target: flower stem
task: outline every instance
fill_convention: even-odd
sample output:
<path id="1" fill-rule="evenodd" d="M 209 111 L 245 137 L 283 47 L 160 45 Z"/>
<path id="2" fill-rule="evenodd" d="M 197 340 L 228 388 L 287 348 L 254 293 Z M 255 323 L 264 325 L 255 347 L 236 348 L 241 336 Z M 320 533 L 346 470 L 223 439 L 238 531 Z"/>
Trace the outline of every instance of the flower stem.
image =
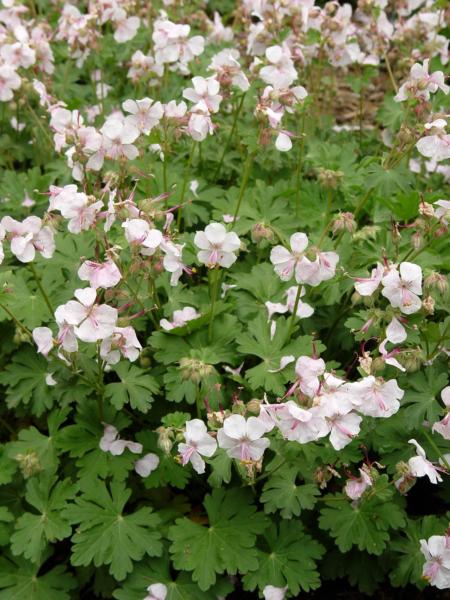
<path id="1" fill-rule="evenodd" d="M 241 97 L 240 101 L 236 106 L 234 112 L 234 116 L 232 126 L 228 137 L 225 143 L 223 151 L 218 165 L 214 174 L 213 180 L 216 181 L 220 173 L 221 168 L 228 149 L 232 139 L 235 133 L 240 112 L 241 112 L 245 97 L 247 93 L 243 93 Z"/>
<path id="2" fill-rule="evenodd" d="M 300 134 L 300 141 L 298 157 L 297 161 L 296 174 L 296 189 L 295 204 L 296 216 L 299 217 L 300 209 L 300 187 L 302 175 L 303 167 L 303 159 L 305 140 L 305 132 L 304 134 L 305 126 L 305 112 L 303 112 L 301 117 Z"/>
<path id="3" fill-rule="evenodd" d="M 215 269 L 217 270 L 211 271 L 210 282 L 210 288 L 211 308 L 209 325 L 208 330 L 208 337 L 210 343 L 212 340 L 212 329 L 215 313 L 215 306 L 218 293 L 218 289 L 221 277 L 221 273 L 220 269 Z"/>
<path id="4" fill-rule="evenodd" d="M 100 351 L 100 344 L 97 344 L 97 353 L 98 375 L 98 382 L 97 397 L 99 416 L 100 422 L 104 421 L 104 409 L 103 405 L 104 391 L 103 368 L 103 362 L 101 358 Z"/>
<path id="5" fill-rule="evenodd" d="M 196 402 L 197 416 L 200 420 L 201 419 L 202 413 L 201 396 L 200 389 L 200 384 L 198 381 L 196 384 Z"/>
<path id="6" fill-rule="evenodd" d="M 20 329 L 31 338 L 32 334 L 30 330 L 17 319 L 17 317 L 13 314 L 11 310 L 2 303 L 0 303 L 0 307 L 11 319 L 16 325 L 19 329 Z"/>
<path id="7" fill-rule="evenodd" d="M 439 449 L 429 433 L 425 430 L 423 432 L 428 441 L 432 447 L 438 455 L 444 465 L 449 472 L 450 474 L 450 465 L 445 457 Z"/>
<path id="8" fill-rule="evenodd" d="M 185 173 L 182 185 L 179 202 L 180 206 L 178 210 L 177 219 L 177 228 L 180 229 L 181 224 L 182 212 L 183 204 L 187 186 L 188 179 L 190 174 L 190 168 L 192 164 L 193 159 L 197 142 L 193 140 Z"/>
<path id="9" fill-rule="evenodd" d="M 286 343 L 290 341 L 294 327 L 295 323 L 295 320 L 297 316 L 297 311 L 300 300 L 302 286 L 298 285 L 295 299 L 293 312 L 291 318 Z"/>
<path id="10" fill-rule="evenodd" d="M 235 223 L 238 216 L 243 197 L 244 195 L 251 172 L 254 160 L 255 152 L 253 152 L 248 155 L 247 160 L 245 166 L 237 203 L 235 211 L 233 217 L 233 223 Z"/>
<path id="11" fill-rule="evenodd" d="M 55 315 L 54 314 L 54 310 L 47 294 L 42 284 L 41 280 L 33 263 L 29 263 L 29 267 L 38 288 L 50 312 L 51 316 Z"/>
<path id="12" fill-rule="evenodd" d="M 398 87 L 395 80 L 391 66 L 390 61 L 388 57 L 387 52 L 384 52 L 384 57 L 389 76 L 392 85 L 395 92 L 398 93 Z"/>

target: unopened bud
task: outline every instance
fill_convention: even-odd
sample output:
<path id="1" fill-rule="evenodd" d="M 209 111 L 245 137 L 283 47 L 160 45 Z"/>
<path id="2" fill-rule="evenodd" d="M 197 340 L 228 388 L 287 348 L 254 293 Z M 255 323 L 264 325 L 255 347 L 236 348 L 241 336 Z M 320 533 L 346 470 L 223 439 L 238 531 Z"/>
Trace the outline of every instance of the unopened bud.
<path id="1" fill-rule="evenodd" d="M 317 176 L 319 181 L 324 187 L 333 189 L 337 188 L 340 182 L 343 177 L 344 173 L 340 171 L 336 171 L 322 168 L 317 168 Z"/>
<path id="2" fill-rule="evenodd" d="M 24 454 L 17 454 L 14 459 L 17 460 L 20 468 L 24 477 L 27 478 L 37 473 L 42 470 L 42 466 L 40 462 L 39 458 L 36 452 L 32 451 L 29 451 Z"/>
<path id="3" fill-rule="evenodd" d="M 385 363 L 382 357 L 378 357 L 372 360 L 371 373 L 382 372 L 385 368 Z"/>
<path id="4" fill-rule="evenodd" d="M 182 358 L 180 361 L 180 366 L 182 379 L 186 380 L 190 380 L 196 383 L 200 383 L 204 379 L 214 373 L 214 367 L 197 359 L 189 358 Z"/>
<path id="5" fill-rule="evenodd" d="M 259 415 L 260 411 L 261 400 L 257 399 L 251 399 L 247 404 L 247 411 L 254 414 Z"/>
<path id="6" fill-rule="evenodd" d="M 437 272 L 432 272 L 425 280 L 425 286 L 429 288 L 438 290 L 442 294 L 446 293 L 448 289 L 448 283 L 447 278 L 443 275 Z"/>
<path id="7" fill-rule="evenodd" d="M 435 305 L 435 301 L 433 297 L 432 296 L 428 296 L 422 300 L 422 306 L 427 313 L 431 315 L 434 314 Z"/>
<path id="8" fill-rule="evenodd" d="M 273 241 L 274 237 L 273 231 L 268 227 L 262 223 L 257 223 L 252 226 L 251 235 L 252 240 L 254 243 L 258 243 L 264 240 Z"/>
<path id="9" fill-rule="evenodd" d="M 360 303 L 363 297 L 356 291 L 352 294 L 351 299 L 352 306 Z"/>
<path id="10" fill-rule="evenodd" d="M 418 348 L 416 349 L 409 349 L 403 352 L 399 356 L 399 362 L 403 365 L 407 372 L 416 372 L 421 366 L 423 362 L 422 351 Z"/>
<path id="11" fill-rule="evenodd" d="M 170 454 L 173 444 L 171 437 L 172 437 L 172 431 L 161 426 L 156 430 L 158 434 L 158 447 L 166 454 Z"/>
<path id="12" fill-rule="evenodd" d="M 433 217 L 434 215 L 434 207 L 430 204 L 426 202 L 422 201 L 419 206 L 419 212 L 422 216 L 429 217 Z"/>
<path id="13" fill-rule="evenodd" d="M 332 226 L 333 234 L 341 231 L 348 231 L 352 233 L 356 228 L 356 224 L 353 213 L 349 212 L 344 212 L 339 214 L 333 222 Z"/>
<path id="14" fill-rule="evenodd" d="M 368 353 L 364 353 L 359 359 L 359 363 L 362 370 L 368 375 L 370 375 L 372 371 L 372 364 L 373 360 Z"/>
<path id="15" fill-rule="evenodd" d="M 414 233 L 413 233 L 411 237 L 411 243 L 414 249 L 419 249 L 422 247 L 423 243 L 423 239 L 422 234 L 418 231 Z"/>

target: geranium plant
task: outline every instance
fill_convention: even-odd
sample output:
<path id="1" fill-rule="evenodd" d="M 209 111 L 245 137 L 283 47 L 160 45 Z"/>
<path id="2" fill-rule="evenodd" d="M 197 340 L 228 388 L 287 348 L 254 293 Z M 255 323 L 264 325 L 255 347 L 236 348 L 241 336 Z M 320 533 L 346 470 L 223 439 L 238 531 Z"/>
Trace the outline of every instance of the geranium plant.
<path id="1" fill-rule="evenodd" d="M 0 12 L 0 257 L 1 385 L 0 430 L 0 598 L 152 600 L 250 598 L 277 600 L 305 595 L 332 580 L 365 594 L 413 586 L 437 596 L 450 585 L 449 477 L 450 473 L 450 310 L 448 284 L 450 265 L 450 158 L 448 62 L 448 5 L 440 0 L 359 0 L 351 4 L 310 0 L 176 1 L 102 0 L 67 3 L 59 0 L 3 0 Z"/>

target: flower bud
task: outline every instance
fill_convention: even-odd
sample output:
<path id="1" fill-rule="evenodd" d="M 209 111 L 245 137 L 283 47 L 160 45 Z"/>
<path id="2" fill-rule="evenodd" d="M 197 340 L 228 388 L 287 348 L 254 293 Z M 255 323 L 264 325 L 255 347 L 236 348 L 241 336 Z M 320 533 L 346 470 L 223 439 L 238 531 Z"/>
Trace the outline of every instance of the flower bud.
<path id="1" fill-rule="evenodd" d="M 247 411 L 256 415 L 259 415 L 260 411 L 261 400 L 257 399 L 251 399 L 247 404 Z"/>
<path id="2" fill-rule="evenodd" d="M 352 294 L 351 299 L 352 306 L 353 305 L 359 304 L 362 300 L 363 297 L 356 291 Z"/>
<path id="3" fill-rule="evenodd" d="M 356 228 L 356 224 L 353 213 L 349 212 L 344 212 L 339 214 L 333 222 L 332 228 L 333 234 L 341 231 L 348 231 L 352 233 Z"/>
<path id="4" fill-rule="evenodd" d="M 195 383 L 199 383 L 205 378 L 211 375 L 214 371 L 214 367 L 197 359 L 189 358 L 182 358 L 180 361 L 180 366 L 182 379 L 186 380 L 190 380 Z"/>
<path id="5" fill-rule="evenodd" d="M 432 296 L 428 296 L 422 300 L 422 306 L 427 313 L 431 315 L 433 315 L 434 314 L 435 302 L 434 298 Z"/>
<path id="6" fill-rule="evenodd" d="M 419 212 L 422 216 L 429 217 L 433 217 L 434 215 L 434 207 L 430 204 L 424 201 L 422 201 L 419 206 Z"/>
<path id="7" fill-rule="evenodd" d="M 411 237 L 411 243 L 414 249 L 419 249 L 422 247 L 423 243 L 423 238 L 421 232 L 417 231 L 418 232 L 413 233 Z"/>
<path id="8" fill-rule="evenodd" d="M 372 360 L 371 372 L 373 373 L 378 372 L 382 372 L 385 368 L 385 363 L 381 356 L 376 358 Z"/>
<path id="9" fill-rule="evenodd" d="M 423 362 L 422 354 L 420 348 L 415 349 L 410 349 L 401 353 L 398 358 L 399 358 L 399 362 L 403 365 L 407 372 L 414 372 L 418 370 L 421 366 Z"/>
<path id="10" fill-rule="evenodd" d="M 362 370 L 368 375 L 370 375 L 372 371 L 372 364 L 373 360 L 368 353 L 364 353 L 363 356 L 359 357 L 359 363 Z"/>
<path id="11" fill-rule="evenodd" d="M 273 231 L 268 227 L 262 223 L 256 223 L 252 226 L 251 235 L 252 240 L 254 243 L 258 243 L 264 240 L 273 241 L 274 237 Z"/>
<path id="12" fill-rule="evenodd" d="M 216 429 L 222 426 L 225 418 L 227 416 L 224 412 L 220 411 L 216 411 L 214 412 L 208 412 L 207 417 L 207 421 L 208 429 Z"/>
<path id="13" fill-rule="evenodd" d="M 333 189 L 337 188 L 340 182 L 343 177 L 343 172 L 326 169 L 320 167 L 317 170 L 317 176 L 319 181 L 324 187 Z"/>
<path id="14" fill-rule="evenodd" d="M 397 473 L 399 476 L 394 482 L 395 486 L 400 493 L 404 495 L 412 488 L 416 481 L 416 479 L 411 473 L 408 464 L 402 461 L 396 464 L 396 469 Z"/>
<path id="15" fill-rule="evenodd" d="M 439 293 L 444 294 L 448 291 L 448 283 L 447 278 L 443 275 L 437 272 L 432 272 L 425 280 L 425 286 L 432 289 L 436 289 Z"/>
<path id="16" fill-rule="evenodd" d="M 158 447 L 166 454 L 170 454 L 171 450 L 173 446 L 172 437 L 172 431 L 161 426 L 156 430 L 158 434 Z"/>
<path id="17" fill-rule="evenodd" d="M 24 477 L 25 479 L 41 471 L 43 467 L 40 462 L 38 455 L 33 451 L 29 451 L 24 454 L 17 454 L 14 458 L 18 463 Z"/>

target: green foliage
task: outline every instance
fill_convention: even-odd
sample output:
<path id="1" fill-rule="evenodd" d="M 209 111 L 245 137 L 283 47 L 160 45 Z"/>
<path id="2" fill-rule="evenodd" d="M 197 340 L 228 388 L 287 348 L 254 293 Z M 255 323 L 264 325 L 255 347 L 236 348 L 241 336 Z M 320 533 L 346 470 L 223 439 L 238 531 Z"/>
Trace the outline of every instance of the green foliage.
<path id="1" fill-rule="evenodd" d="M 133 561 L 141 560 L 144 555 L 155 556 L 161 555 L 162 549 L 160 534 L 157 530 L 160 521 L 150 506 L 144 506 L 129 514 L 124 514 L 123 510 L 132 493 L 120 482 L 112 482 L 109 489 L 104 482 L 93 480 L 83 491 L 83 496 L 75 498 L 75 503 L 67 506 L 63 513 L 70 523 L 77 524 L 77 530 L 72 538 L 73 548 L 71 563 L 75 566 L 86 566 L 92 563 L 96 566 L 109 565 L 109 572 L 119 581 L 124 579 L 133 569 Z"/>

